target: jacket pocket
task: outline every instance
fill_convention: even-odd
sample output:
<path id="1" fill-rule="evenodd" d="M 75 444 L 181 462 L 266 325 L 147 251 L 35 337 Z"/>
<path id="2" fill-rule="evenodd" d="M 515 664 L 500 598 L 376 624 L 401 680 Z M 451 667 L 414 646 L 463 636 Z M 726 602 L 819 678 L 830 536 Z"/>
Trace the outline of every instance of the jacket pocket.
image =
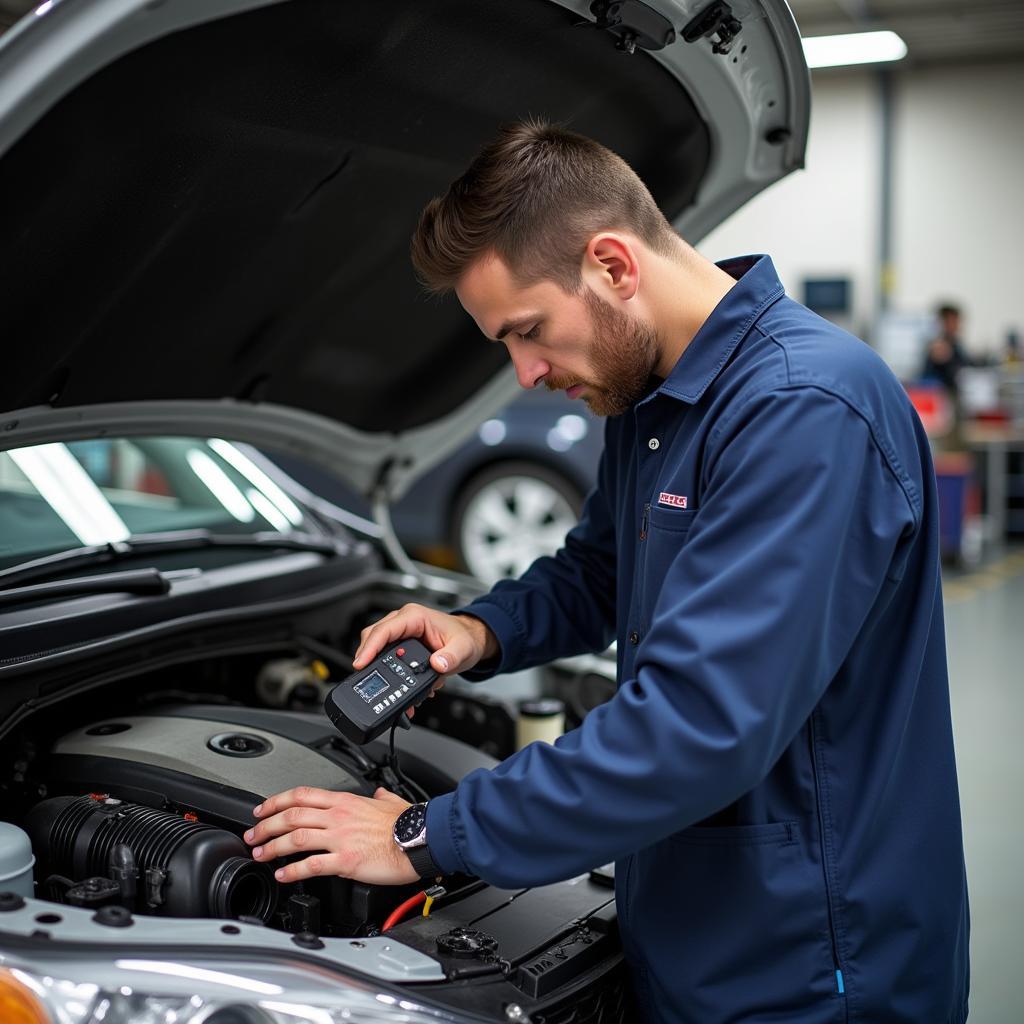
<path id="1" fill-rule="evenodd" d="M 680 509 L 652 504 L 649 511 L 649 526 L 653 529 L 681 533 L 688 531 L 697 510 L 693 509 Z"/>
<path id="2" fill-rule="evenodd" d="M 645 631 L 648 626 L 668 569 L 685 545 L 687 536 L 696 511 L 653 506 L 647 511 L 642 548 L 642 563 L 641 574 L 638 581 L 641 622 Z"/>
<path id="3" fill-rule="evenodd" d="M 797 822 L 780 822 L 757 825 L 748 825 L 717 827 L 706 827 L 700 826 L 688 828 L 672 835 L 669 841 L 684 845 L 725 847 L 763 844 L 776 845 L 783 845 L 797 842 Z"/>
<path id="4" fill-rule="evenodd" d="M 699 1024 L 730 1020 L 783 1020 L 805 1024 L 835 1024 L 844 1019 L 843 1001 L 836 990 L 826 895 L 821 866 L 814 849 L 809 847 L 797 822 L 784 821 L 770 824 L 688 828 L 637 854 L 628 879 L 629 912 L 624 943 L 644 968 L 647 1020 Z"/>

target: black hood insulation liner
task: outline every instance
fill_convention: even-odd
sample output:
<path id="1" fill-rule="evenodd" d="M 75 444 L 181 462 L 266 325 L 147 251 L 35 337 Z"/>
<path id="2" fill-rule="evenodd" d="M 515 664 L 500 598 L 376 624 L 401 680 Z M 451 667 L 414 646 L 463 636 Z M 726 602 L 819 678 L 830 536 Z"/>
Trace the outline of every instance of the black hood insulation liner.
<path id="1" fill-rule="evenodd" d="M 612 147 L 633 165 L 671 218 L 691 203 L 709 162 L 709 134 L 681 85 L 647 53 L 622 54 L 607 33 L 577 29 L 578 16 L 547 0 L 382 0 L 358 4 L 324 0 L 292 0 L 175 32 L 115 61 L 58 102 L 0 161 L 0 219 L 8 242 L 0 251 L 7 365 L 0 383 L 0 409 L 137 400 L 230 398 L 277 403 L 320 413 L 366 431 L 403 431 L 433 421 L 475 393 L 506 362 L 502 351 L 483 342 L 455 300 L 427 300 L 413 277 L 407 245 L 424 202 L 447 187 L 500 124 L 533 114 L 559 121 Z"/>

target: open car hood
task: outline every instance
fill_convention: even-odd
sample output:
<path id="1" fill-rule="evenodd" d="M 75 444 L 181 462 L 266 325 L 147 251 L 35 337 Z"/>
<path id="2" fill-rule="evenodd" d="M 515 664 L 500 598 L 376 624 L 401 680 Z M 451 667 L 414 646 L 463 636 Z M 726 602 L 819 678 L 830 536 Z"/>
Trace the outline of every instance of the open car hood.
<path id="1" fill-rule="evenodd" d="M 610 146 L 631 162 L 682 235 L 694 242 L 757 192 L 803 164 L 809 113 L 809 81 L 795 24 L 783 0 L 666 0 L 583 3 L 546 0 L 375 0 L 371 3 L 292 0 L 49 0 L 0 39 L 0 256 L 6 365 L 0 379 L 0 437 L 5 448 L 97 436 L 181 433 L 227 437 L 300 456 L 340 474 L 365 492 L 384 485 L 394 498 L 512 396 L 516 385 L 501 348 L 483 343 L 456 301 L 425 299 L 412 274 L 407 245 L 422 205 L 457 176 L 499 124 L 534 113 L 561 122 Z"/>

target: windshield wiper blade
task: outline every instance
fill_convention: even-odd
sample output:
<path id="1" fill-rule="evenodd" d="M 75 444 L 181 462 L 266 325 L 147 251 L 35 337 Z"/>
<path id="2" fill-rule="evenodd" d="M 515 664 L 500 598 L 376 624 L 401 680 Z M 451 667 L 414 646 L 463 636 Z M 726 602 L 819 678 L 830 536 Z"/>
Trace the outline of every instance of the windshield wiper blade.
<path id="1" fill-rule="evenodd" d="M 38 600 L 57 599 L 107 593 L 126 593 L 144 595 L 161 595 L 170 592 L 173 574 L 165 574 L 154 568 L 145 568 L 63 580 L 57 580 L 0 590 L 0 607 Z"/>
<path id="2" fill-rule="evenodd" d="M 314 552 L 330 556 L 339 555 L 341 548 L 337 540 L 302 534 L 281 534 L 273 532 L 246 534 L 217 534 L 205 529 L 136 535 L 129 540 L 77 548 L 22 563 L 0 571 L 0 592 L 10 587 L 61 575 L 68 570 L 91 565 L 111 564 L 155 552 L 209 548 L 271 548 Z"/>

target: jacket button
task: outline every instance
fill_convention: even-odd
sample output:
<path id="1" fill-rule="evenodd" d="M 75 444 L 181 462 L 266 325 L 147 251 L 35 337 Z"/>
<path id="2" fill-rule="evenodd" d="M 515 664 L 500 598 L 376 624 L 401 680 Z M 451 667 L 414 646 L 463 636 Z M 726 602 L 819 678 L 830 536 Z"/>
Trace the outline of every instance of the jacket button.
<path id="1" fill-rule="evenodd" d="M 629 638 L 630 643 L 635 646 L 639 644 L 640 638 L 638 631 L 631 631 Z"/>
<path id="2" fill-rule="evenodd" d="M 651 437 L 648 442 L 648 447 L 652 450 L 657 450 L 660 446 L 660 441 L 655 437 Z"/>

